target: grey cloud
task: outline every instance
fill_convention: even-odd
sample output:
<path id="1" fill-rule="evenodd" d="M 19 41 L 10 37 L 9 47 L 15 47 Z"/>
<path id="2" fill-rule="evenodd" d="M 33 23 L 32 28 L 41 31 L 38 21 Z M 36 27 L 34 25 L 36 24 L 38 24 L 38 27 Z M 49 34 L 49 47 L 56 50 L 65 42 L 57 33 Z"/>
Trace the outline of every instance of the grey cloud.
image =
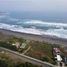
<path id="1" fill-rule="evenodd" d="M 0 0 L 0 10 L 9 10 L 7 11 L 11 10 L 9 11 L 13 10 L 26 11 L 67 11 L 67 0 Z"/>

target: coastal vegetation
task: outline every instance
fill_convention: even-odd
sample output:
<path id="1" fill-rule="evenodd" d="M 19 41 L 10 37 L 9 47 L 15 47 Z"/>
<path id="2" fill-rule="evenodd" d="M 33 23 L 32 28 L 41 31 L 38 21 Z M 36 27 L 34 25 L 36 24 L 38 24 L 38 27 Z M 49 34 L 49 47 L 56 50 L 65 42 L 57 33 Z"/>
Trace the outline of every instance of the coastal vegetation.
<path id="1" fill-rule="evenodd" d="M 54 60 L 53 57 L 54 59 L 53 54 L 52 52 L 54 51 L 52 51 L 53 47 L 57 47 L 61 50 L 63 55 L 65 54 L 64 50 L 61 46 L 54 44 L 50 44 L 46 42 L 42 42 L 31 40 L 26 39 L 22 38 L 19 38 L 11 35 L 9 36 L 5 35 L 1 33 L 0 34 L 0 47 L 4 47 L 10 49 L 14 51 L 16 51 L 20 53 L 24 54 L 31 57 L 44 61 L 54 64 Z M 3 38 L 1 37 L 4 36 Z M 21 63 L 21 65 L 22 65 L 22 64 Z"/>
<path id="2" fill-rule="evenodd" d="M 26 62 L 22 62 L 20 61 L 19 63 L 19 61 L 15 59 L 11 59 L 13 58 L 4 53 L 0 53 L 0 67 L 42 67 L 37 65 L 36 65 Z"/>

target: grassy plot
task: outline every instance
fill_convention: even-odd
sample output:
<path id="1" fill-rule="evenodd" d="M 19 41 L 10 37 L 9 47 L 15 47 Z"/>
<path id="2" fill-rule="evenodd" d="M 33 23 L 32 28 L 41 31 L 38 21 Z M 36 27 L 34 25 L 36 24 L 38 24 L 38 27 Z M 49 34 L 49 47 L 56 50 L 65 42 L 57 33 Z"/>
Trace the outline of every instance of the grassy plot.
<path id="1" fill-rule="evenodd" d="M 48 62 L 53 63 L 52 57 L 53 59 L 52 50 L 52 45 L 51 45 L 47 43 L 35 41 L 30 41 L 29 45 L 31 46 L 31 49 L 25 54 L 30 56 L 38 59 L 39 59 L 43 61 L 47 61 Z"/>
<path id="2" fill-rule="evenodd" d="M 41 67 L 43 66 L 39 66 L 31 63 L 21 61 L 20 59 L 19 59 L 14 58 L 13 60 L 12 54 L 10 57 L 8 54 L 4 53 L 0 53 L 0 67 Z M 19 62 L 19 60 L 20 60 L 20 61 Z"/>
<path id="3" fill-rule="evenodd" d="M 52 53 L 53 52 L 52 49 L 53 49 L 53 47 L 59 47 L 58 45 L 55 44 L 49 44 L 45 42 L 39 42 L 40 41 L 28 40 L 28 39 L 19 38 L 14 36 L 8 36 L 1 33 L 0 33 L 0 45 L 1 47 L 4 47 L 24 54 L 40 60 L 45 61 L 50 63 L 53 63 L 55 61 L 53 60 L 53 54 Z M 61 51 L 63 52 L 62 50 Z M 60 47 L 61 48 L 61 46 Z M 4 37 L 3 36 L 4 36 Z M 3 37 L 3 38 L 2 37 Z"/>

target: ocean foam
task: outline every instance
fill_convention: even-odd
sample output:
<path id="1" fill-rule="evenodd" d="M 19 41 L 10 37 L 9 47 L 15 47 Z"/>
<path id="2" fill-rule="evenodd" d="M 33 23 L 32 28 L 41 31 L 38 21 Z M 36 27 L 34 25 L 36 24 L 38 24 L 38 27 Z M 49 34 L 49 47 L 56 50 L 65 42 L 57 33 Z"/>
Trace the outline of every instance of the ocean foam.
<path id="1" fill-rule="evenodd" d="M 42 35 L 47 35 L 56 36 L 62 38 L 67 38 L 67 29 L 64 29 L 64 27 L 67 28 L 67 24 L 63 23 L 57 23 L 53 22 L 55 23 L 51 22 L 46 22 L 33 20 L 31 21 L 23 22 L 27 25 L 28 24 L 34 24 L 33 27 L 29 28 L 26 28 L 25 26 L 25 28 L 19 25 L 12 25 L 8 24 L 0 23 L 0 27 L 1 29 L 5 29 L 19 32 L 29 33 L 33 34 Z M 36 29 L 38 28 L 34 27 L 36 25 L 43 25 L 45 27 L 47 24 L 48 30 Z M 55 29 L 53 28 L 49 28 L 49 26 L 54 27 L 52 26 L 58 27 L 60 28 Z"/>
<path id="2" fill-rule="evenodd" d="M 61 27 L 59 26 L 63 27 L 67 27 L 67 24 L 65 23 L 61 23 L 51 22 L 47 22 L 35 20 L 31 20 L 31 21 L 24 22 L 27 24 L 32 24 L 32 25 L 36 24 L 43 25 L 52 26 Z"/>
<path id="3" fill-rule="evenodd" d="M 11 25 L 0 23 L 1 26 L 0 27 L 2 29 L 13 30 L 11 31 L 23 32 L 27 33 L 36 34 L 40 35 L 40 31 L 37 30 L 32 28 L 24 28 L 20 26 L 15 25 Z"/>

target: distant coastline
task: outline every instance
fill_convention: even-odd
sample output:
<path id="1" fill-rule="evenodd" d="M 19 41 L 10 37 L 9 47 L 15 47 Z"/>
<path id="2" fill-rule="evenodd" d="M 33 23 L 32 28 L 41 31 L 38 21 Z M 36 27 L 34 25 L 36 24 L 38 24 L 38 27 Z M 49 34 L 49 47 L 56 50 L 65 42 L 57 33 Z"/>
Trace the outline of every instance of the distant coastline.
<path id="1" fill-rule="evenodd" d="M 4 34 L 5 35 L 12 35 L 18 37 L 20 37 L 26 39 L 38 41 L 42 41 L 52 44 L 56 44 L 60 45 L 67 46 L 67 39 L 55 37 L 56 36 L 43 35 L 37 35 L 33 34 L 23 33 L 13 31 L 2 29 L 0 29 L 0 32 Z"/>

